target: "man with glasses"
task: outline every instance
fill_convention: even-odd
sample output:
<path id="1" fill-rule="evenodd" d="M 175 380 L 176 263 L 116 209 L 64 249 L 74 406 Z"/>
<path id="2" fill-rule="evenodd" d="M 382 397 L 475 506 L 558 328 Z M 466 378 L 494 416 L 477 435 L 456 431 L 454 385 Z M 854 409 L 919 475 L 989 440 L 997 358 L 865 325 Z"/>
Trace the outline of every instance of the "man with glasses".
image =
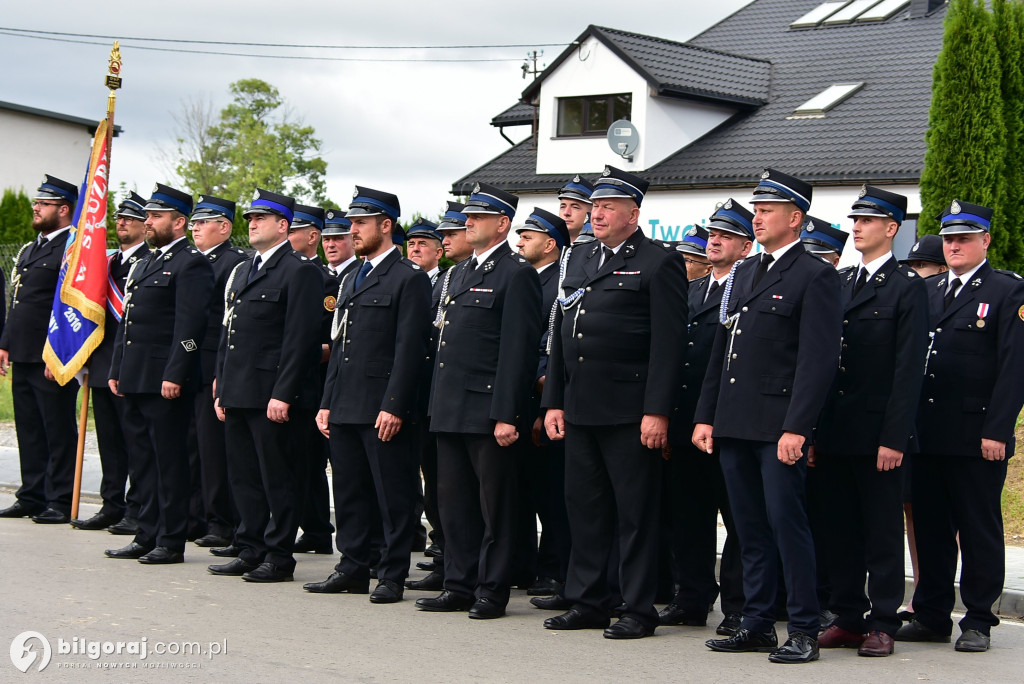
<path id="1" fill-rule="evenodd" d="M 78 195 L 77 186 L 47 174 L 33 199 L 32 227 L 38 234 L 37 239 L 24 245 L 16 258 L 11 307 L 0 341 L 0 376 L 12 371 L 12 395 L 19 449 L 22 482 L 13 505 L 0 511 L 0 517 L 31 517 L 37 523 L 60 524 L 69 522 L 78 433 L 74 415 L 78 384 L 58 385 L 46 369 L 42 357 L 60 267 Z"/>
<path id="2" fill-rule="evenodd" d="M 237 514 L 231 497 L 228 479 L 224 425 L 217 417 L 214 407 L 213 388 L 217 352 L 224 316 L 224 291 L 231 271 L 237 264 L 246 259 L 245 251 L 230 244 L 236 202 L 208 195 L 199 197 L 191 218 L 190 227 L 195 245 L 211 264 L 214 272 L 215 282 L 208 312 L 207 326 L 201 349 L 202 383 L 195 402 L 195 428 L 203 505 L 207 530 L 205 535 L 195 540 L 196 545 L 202 547 L 224 547 L 230 545 L 237 522 Z"/>

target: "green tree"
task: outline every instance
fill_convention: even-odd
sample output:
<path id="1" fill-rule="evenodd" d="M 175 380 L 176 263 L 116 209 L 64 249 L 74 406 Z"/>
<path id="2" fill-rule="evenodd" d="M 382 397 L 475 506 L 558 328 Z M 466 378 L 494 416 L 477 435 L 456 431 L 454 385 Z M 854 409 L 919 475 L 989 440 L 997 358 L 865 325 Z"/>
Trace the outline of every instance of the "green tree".
<path id="1" fill-rule="evenodd" d="M 0 244 L 22 244 L 34 238 L 36 234 L 32 226 L 32 208 L 31 201 L 23 190 L 16 191 L 9 188 L 4 190 L 0 204 Z"/>
<path id="2" fill-rule="evenodd" d="M 921 180 L 922 211 L 919 226 L 921 232 L 936 233 L 939 227 L 937 218 L 954 198 L 998 209 L 1002 192 L 1006 133 L 1001 92 L 1000 56 L 991 13 L 986 9 L 984 0 L 950 0 L 945 20 L 943 44 L 934 68 L 932 97 L 926 141 L 925 162 Z M 1007 248 L 1008 236 L 1003 229 L 993 229 L 989 256 L 996 265 L 1002 265 L 1002 257 Z"/>
<path id="3" fill-rule="evenodd" d="M 1003 110 L 1003 120 L 1006 130 L 1004 162 L 1004 169 L 1002 173 L 1003 189 L 997 209 L 995 229 L 1006 237 L 1000 256 L 1001 264 L 1018 272 L 1024 272 L 1024 219 L 1019 210 L 1019 192 L 1024 186 L 1024 161 L 1021 157 L 1024 152 L 1024 71 L 1020 62 L 1024 56 L 1024 5 L 1018 0 L 995 0 L 992 4 L 995 34 L 1000 54 L 1002 80 L 1001 87 Z"/>
<path id="4" fill-rule="evenodd" d="M 321 143 L 313 128 L 296 119 L 275 87 L 259 79 L 243 79 L 229 85 L 233 101 L 221 110 L 216 121 L 212 121 L 212 111 L 201 103 L 186 102 L 178 121 L 181 132 L 177 138 L 177 161 L 174 168 L 186 189 L 196 194 L 207 193 L 236 201 L 240 208 L 247 205 L 257 187 L 288 194 L 303 203 L 323 206 L 328 203 L 325 178 L 327 162 L 319 156 Z"/>

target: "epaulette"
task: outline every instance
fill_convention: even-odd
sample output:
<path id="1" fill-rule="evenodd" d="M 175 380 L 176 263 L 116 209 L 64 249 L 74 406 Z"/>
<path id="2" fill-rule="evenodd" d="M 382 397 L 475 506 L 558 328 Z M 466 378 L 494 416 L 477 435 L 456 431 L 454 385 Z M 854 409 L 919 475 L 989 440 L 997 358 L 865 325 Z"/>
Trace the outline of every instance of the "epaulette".
<path id="1" fill-rule="evenodd" d="M 706 275 L 695 280 L 690 282 L 688 285 L 689 288 L 702 287 L 705 281 L 706 281 L 711 277 L 710 273 Z"/>
<path id="2" fill-rule="evenodd" d="M 917 273 L 913 269 L 908 266 L 904 264 L 899 264 L 897 267 L 896 272 L 901 273 L 910 280 L 915 279 L 919 277 Z"/>
<path id="3" fill-rule="evenodd" d="M 423 270 L 419 265 L 407 258 L 401 258 L 399 263 L 413 270 Z"/>
<path id="4" fill-rule="evenodd" d="M 1005 269 L 993 269 L 995 272 L 1003 274 L 1011 277 L 1017 280 L 1023 280 L 1022 276 L 1014 271 Z"/>
<path id="5" fill-rule="evenodd" d="M 242 248 L 234 247 L 232 249 L 235 253 L 240 255 L 244 257 L 248 255 L 247 254 Z"/>
<path id="6" fill-rule="evenodd" d="M 309 258 L 305 256 L 305 255 L 293 250 L 290 254 L 297 259 L 302 262 L 310 262 Z"/>
<path id="7" fill-rule="evenodd" d="M 856 270 L 859 266 L 851 265 L 838 270 L 839 275 L 845 275 L 850 272 Z"/>

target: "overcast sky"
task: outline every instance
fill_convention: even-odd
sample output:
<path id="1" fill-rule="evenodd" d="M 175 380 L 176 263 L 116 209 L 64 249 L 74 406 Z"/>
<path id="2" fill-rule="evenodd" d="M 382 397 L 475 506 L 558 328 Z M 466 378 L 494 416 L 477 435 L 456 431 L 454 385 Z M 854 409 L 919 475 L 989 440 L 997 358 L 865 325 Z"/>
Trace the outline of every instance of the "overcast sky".
<path id="1" fill-rule="evenodd" d="M 157 4 L 139 0 L 78 1 L 52 0 L 47 3 L 5 3 L 0 28 L 0 100 L 88 118 L 103 117 L 107 91 L 102 85 L 111 41 L 82 37 L 101 46 L 5 35 L 2 28 L 121 36 L 124 86 L 118 93 L 116 120 L 125 130 L 113 147 L 112 187 L 123 181 L 147 195 L 156 181 L 172 181 L 157 149 L 174 149 L 175 121 L 185 98 L 207 98 L 217 111 L 229 101 L 228 84 L 242 78 L 259 77 L 278 87 L 297 115 L 316 129 L 328 167 L 329 197 L 345 207 L 355 183 L 398 194 L 405 218 L 417 211 L 432 214 L 442 211 L 452 182 L 508 148 L 490 118 L 516 102 L 525 85 L 520 67 L 530 47 L 481 50 L 298 50 L 283 48 L 169 44 L 162 47 L 286 55 L 309 55 L 366 59 L 505 59 L 510 61 L 454 62 L 310 61 L 149 51 L 132 48 L 134 37 L 292 44 L 373 46 L 545 44 L 542 64 L 550 63 L 589 23 L 684 41 L 751 1 L 645 0 L 641 2 L 520 0 L 514 3 L 391 0 L 365 2 L 253 0 L 245 3 L 184 0 Z M 525 127 L 505 130 L 516 142 L 528 134 Z"/>

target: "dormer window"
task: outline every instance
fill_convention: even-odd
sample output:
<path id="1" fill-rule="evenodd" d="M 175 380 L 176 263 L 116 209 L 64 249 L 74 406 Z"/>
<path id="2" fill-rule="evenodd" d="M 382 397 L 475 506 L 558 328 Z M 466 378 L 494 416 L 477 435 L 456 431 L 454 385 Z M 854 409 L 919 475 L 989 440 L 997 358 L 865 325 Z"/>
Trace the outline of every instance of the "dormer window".
<path id="1" fill-rule="evenodd" d="M 570 137 L 603 136 L 614 121 L 621 119 L 629 120 L 631 116 L 631 93 L 557 98 L 558 115 L 556 137 Z"/>

